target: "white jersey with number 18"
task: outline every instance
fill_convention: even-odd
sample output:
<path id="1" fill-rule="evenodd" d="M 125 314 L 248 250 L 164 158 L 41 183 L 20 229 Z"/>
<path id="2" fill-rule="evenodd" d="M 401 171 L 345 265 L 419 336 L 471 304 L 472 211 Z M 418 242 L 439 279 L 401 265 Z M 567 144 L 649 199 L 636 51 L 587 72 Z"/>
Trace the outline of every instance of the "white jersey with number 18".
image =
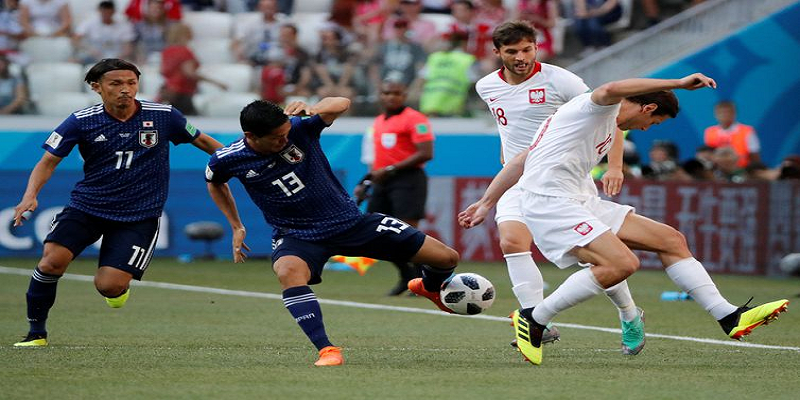
<path id="1" fill-rule="evenodd" d="M 476 91 L 489 108 L 496 122 L 500 137 L 504 162 L 508 162 L 520 152 L 529 148 L 540 125 L 562 105 L 577 96 L 588 91 L 588 87 L 580 77 L 560 67 L 536 62 L 531 74 L 524 82 L 514 85 L 504 81 L 502 68 L 485 76 L 476 83 Z"/>

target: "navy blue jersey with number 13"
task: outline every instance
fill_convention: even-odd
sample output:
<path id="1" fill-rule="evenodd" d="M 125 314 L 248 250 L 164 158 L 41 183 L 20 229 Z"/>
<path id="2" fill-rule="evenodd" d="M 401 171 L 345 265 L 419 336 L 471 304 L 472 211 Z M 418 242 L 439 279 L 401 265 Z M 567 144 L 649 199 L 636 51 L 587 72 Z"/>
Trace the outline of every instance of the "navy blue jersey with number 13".
<path id="1" fill-rule="evenodd" d="M 362 214 L 335 176 L 319 142 L 320 133 L 327 125 L 318 115 L 308 118 L 290 117 L 291 126 L 286 147 L 278 153 L 266 155 L 258 153 L 248 146 L 244 138 L 216 151 L 210 160 L 206 172 L 206 181 L 224 183 L 234 177 L 240 180 L 253 201 L 262 212 L 266 222 L 274 227 L 276 236 L 291 236 L 306 240 L 316 240 L 327 239 L 352 227 L 359 222 Z"/>

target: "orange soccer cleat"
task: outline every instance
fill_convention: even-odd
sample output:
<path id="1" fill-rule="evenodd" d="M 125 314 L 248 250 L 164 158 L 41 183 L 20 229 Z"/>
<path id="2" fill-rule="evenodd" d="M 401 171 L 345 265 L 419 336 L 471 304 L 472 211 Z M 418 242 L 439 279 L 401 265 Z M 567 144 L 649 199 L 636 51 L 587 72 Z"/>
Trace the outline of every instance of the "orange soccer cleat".
<path id="1" fill-rule="evenodd" d="M 343 356 L 341 352 L 341 348 L 333 346 L 327 346 L 319 351 L 319 359 L 313 364 L 316 366 L 338 366 L 343 364 L 344 362 Z"/>
<path id="2" fill-rule="evenodd" d="M 421 278 L 416 278 L 408 281 L 408 289 L 416 295 L 425 297 L 432 301 L 439 309 L 445 312 L 450 313 L 455 313 L 448 308 L 442 303 L 439 292 L 431 292 L 425 289 Z"/>

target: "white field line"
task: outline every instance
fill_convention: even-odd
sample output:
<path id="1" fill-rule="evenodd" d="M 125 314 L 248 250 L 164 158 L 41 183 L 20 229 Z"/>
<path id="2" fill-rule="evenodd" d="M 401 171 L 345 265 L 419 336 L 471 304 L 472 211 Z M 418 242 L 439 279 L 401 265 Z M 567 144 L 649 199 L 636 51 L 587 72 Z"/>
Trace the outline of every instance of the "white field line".
<path id="1" fill-rule="evenodd" d="M 509 318 L 485 315 L 465 316 L 445 313 L 437 310 L 395 306 L 326 299 L 317 299 L 321 304 L 325 304 L 357 308 L 437 315 L 445 317 L 480 319 L 507 323 Z M 282 301 L 282 296 L 278 294 L 216 288 L 159 282 L 145 281 L 132 281 L 132 286 L 159 288 L 192 292 L 207 293 L 255 298 L 264 298 Z M 779 350 L 787 350 L 800 352 L 800 347 L 767 345 L 727 340 L 729 341 L 703 338 L 647 333 L 646 337 L 739 347 Z M 597 331 L 609 333 L 620 334 L 620 329 L 591 326 L 570 323 L 558 322 L 557 326 L 561 327 Z M 28 269 L 12 268 L 0 266 L 0 273 L 29 276 L 32 272 Z M 62 279 L 90 282 L 93 282 L 94 276 L 72 274 L 68 273 L 63 275 Z"/>

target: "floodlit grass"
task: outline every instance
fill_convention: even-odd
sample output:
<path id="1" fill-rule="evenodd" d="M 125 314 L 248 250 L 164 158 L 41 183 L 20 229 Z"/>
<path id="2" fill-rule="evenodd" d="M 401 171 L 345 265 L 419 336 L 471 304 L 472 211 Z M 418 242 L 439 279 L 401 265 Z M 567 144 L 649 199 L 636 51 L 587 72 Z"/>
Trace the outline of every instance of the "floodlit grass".
<path id="1" fill-rule="evenodd" d="M 278 300 L 135 286 L 127 306 L 116 310 L 108 308 L 89 282 L 61 279 L 58 299 L 49 319 L 50 347 L 42 349 L 16 349 L 10 346 L 26 332 L 24 295 L 29 277 L 1 274 L 0 287 L 0 399 L 43 398 L 88 398 L 341 399 L 464 399 L 547 398 L 556 399 L 797 398 L 800 388 L 800 351 L 760 349 L 652 338 L 641 355 L 627 358 L 619 353 L 619 334 L 562 327 L 562 342 L 546 346 L 543 366 L 529 366 L 508 344 L 513 332 L 505 322 L 329 305 L 322 305 L 331 341 L 345 348 L 346 366 L 337 368 L 314 368 L 316 352 Z M 640 271 L 629 282 L 638 305 L 646 310 L 647 332 L 724 340 L 725 336 L 714 320 L 693 302 L 659 302 L 660 291 L 675 289 L 662 271 Z M 156 259 L 145 276 L 146 280 L 268 293 L 281 293 L 267 261 L 254 259 L 241 266 L 224 261 L 180 264 L 171 259 Z M 422 298 L 383 296 L 396 279 L 391 265 L 380 262 L 363 277 L 351 272 L 326 271 L 323 284 L 314 288 L 320 298 L 429 309 L 434 307 Z M 798 281 L 734 276 L 715 276 L 720 289 L 732 302 L 743 303 L 753 294 L 756 304 L 785 297 L 795 301 L 800 288 Z M 757 329 L 748 341 L 763 344 L 800 347 L 800 313 L 795 303 L 774 325 Z M 617 314 L 609 301 L 601 296 L 560 315 L 556 322 L 618 328 Z M 498 289 L 498 298 L 487 314 L 504 317 L 515 305 L 503 264 L 465 263 L 459 270 L 478 272 L 491 280 Z M 554 287 L 574 270 L 561 271 L 545 265 L 543 275 Z M 79 259 L 68 272 L 91 276 L 96 261 Z M 31 269 L 35 260 L 2 259 L 1 266 Z"/>

